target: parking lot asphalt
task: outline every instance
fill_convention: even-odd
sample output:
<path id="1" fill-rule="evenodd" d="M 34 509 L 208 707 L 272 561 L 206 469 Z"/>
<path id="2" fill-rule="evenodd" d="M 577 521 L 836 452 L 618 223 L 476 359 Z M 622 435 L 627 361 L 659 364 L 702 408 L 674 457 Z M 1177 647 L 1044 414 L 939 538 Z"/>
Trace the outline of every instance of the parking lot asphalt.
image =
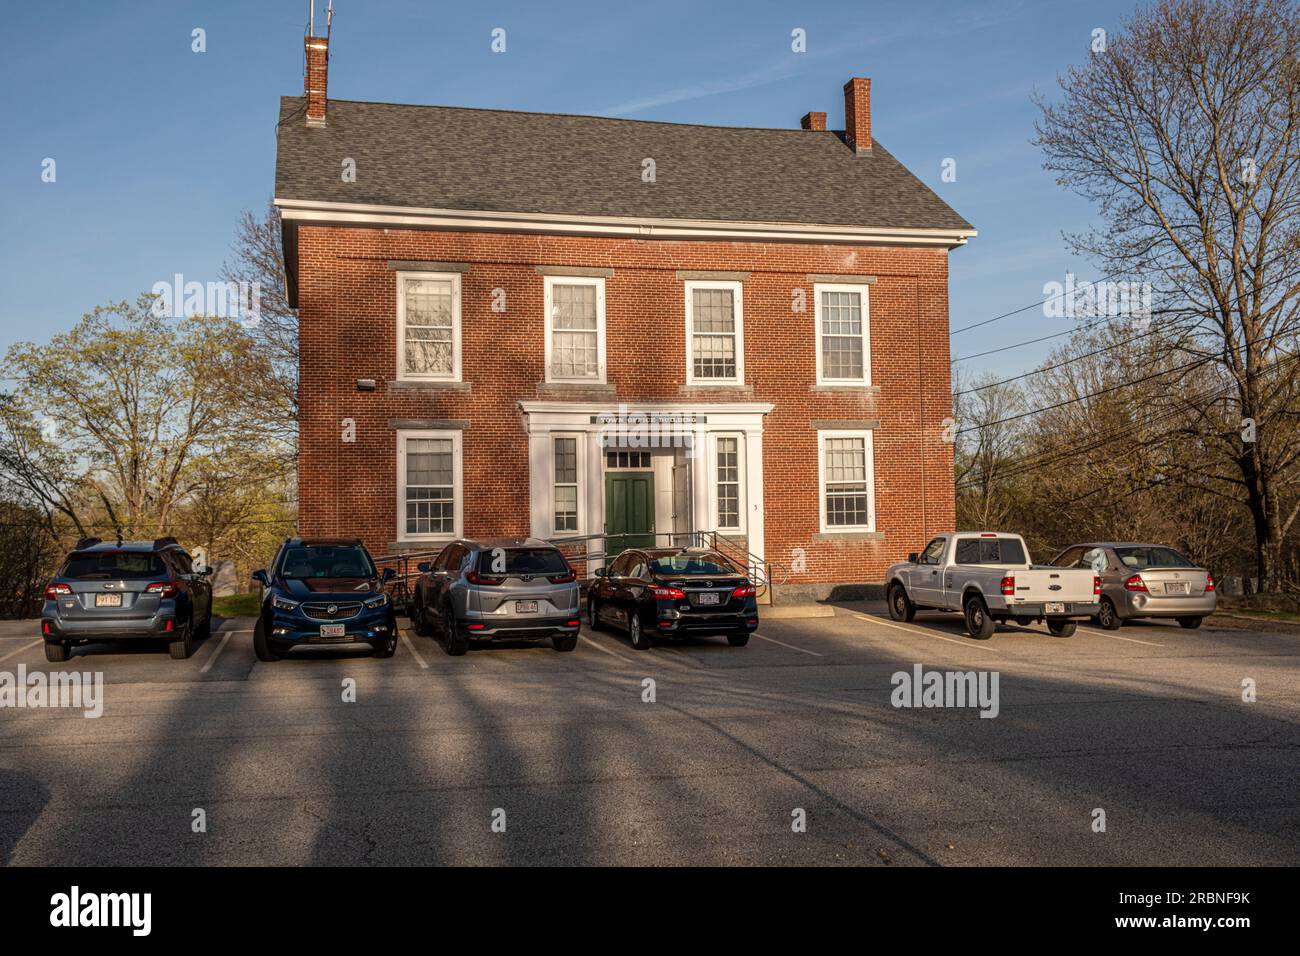
<path id="1" fill-rule="evenodd" d="M 11 864 L 468 864 L 1243 865 L 1300 863 L 1300 631 L 1213 618 L 1195 632 L 1164 623 L 1134 623 L 1115 633 L 1086 628 L 1064 640 L 1039 627 L 1003 627 L 986 643 L 967 638 L 956 615 L 922 614 L 910 625 L 889 621 L 878 603 L 837 607 L 834 617 L 767 620 L 745 649 L 707 638 L 638 653 L 621 635 L 584 631 L 575 653 L 556 653 L 547 645 L 474 646 L 466 657 L 446 657 L 437 641 L 405 631 L 394 659 L 326 648 L 269 665 L 254 660 L 250 619 L 225 619 L 189 660 L 174 661 L 158 646 L 99 645 L 80 649 L 67 664 L 46 664 L 35 622 L 0 622 L 0 673 L 101 672 L 105 683 L 103 716 L 52 708 L 0 709 L 0 861 Z M 891 676 L 917 664 L 928 670 L 998 672 L 999 715 L 983 720 L 973 708 L 895 708 Z M 1243 682 L 1254 682 L 1256 701 L 1243 701 Z"/>

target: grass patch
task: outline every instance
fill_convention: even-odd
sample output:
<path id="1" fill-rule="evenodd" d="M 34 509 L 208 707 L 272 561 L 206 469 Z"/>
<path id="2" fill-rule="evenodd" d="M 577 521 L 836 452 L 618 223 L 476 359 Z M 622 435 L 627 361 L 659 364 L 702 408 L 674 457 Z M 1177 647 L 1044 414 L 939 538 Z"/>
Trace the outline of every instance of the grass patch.
<path id="1" fill-rule="evenodd" d="M 236 617 L 254 617 L 259 614 L 261 605 L 261 596 L 260 591 L 223 597 L 217 597 L 213 599 L 213 612 L 218 616 L 227 618 Z"/>

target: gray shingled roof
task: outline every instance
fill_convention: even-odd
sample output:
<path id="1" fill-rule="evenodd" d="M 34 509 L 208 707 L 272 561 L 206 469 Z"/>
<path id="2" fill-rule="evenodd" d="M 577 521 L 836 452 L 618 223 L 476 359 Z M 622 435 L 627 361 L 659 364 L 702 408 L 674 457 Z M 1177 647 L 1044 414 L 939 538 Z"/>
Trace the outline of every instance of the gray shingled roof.
<path id="1" fill-rule="evenodd" d="M 302 113 L 303 97 L 282 97 L 275 189 L 276 198 L 464 210 L 857 226 L 862 227 L 971 229 L 967 223 L 876 141 L 870 154 L 856 155 L 847 148 L 840 132 L 702 126 L 584 116 L 330 100 L 325 128 L 307 128 Z M 357 182 L 343 183 L 340 164 L 347 156 L 357 161 Z M 657 183 L 640 181 L 643 158 L 656 161 Z"/>

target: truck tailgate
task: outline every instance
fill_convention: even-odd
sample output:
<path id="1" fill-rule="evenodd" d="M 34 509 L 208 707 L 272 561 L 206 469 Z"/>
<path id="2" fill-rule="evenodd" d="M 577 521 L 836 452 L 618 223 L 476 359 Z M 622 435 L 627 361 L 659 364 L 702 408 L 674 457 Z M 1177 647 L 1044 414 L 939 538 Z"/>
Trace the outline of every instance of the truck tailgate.
<path id="1" fill-rule="evenodd" d="M 1009 574 L 1014 580 L 1014 597 L 1007 599 L 1014 604 L 1054 602 L 1075 603 L 1090 603 L 1095 601 L 1094 582 L 1095 574 L 1089 569 L 1033 568 L 1026 570 L 1017 570 Z"/>

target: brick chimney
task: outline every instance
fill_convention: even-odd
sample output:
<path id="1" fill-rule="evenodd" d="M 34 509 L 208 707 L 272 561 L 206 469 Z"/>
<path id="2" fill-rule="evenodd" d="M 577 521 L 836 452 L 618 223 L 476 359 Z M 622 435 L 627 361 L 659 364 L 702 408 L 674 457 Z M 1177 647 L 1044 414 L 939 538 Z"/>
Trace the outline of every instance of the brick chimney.
<path id="1" fill-rule="evenodd" d="M 872 146 L 870 100 L 870 79 L 854 77 L 844 85 L 845 113 L 845 136 L 848 146 L 857 153 L 869 153 Z"/>
<path id="2" fill-rule="evenodd" d="M 310 127 L 322 127 L 326 126 L 327 96 L 328 38 L 309 36 L 305 37 L 305 61 L 304 94 L 307 102 L 306 115 L 306 125 Z"/>
<path id="3" fill-rule="evenodd" d="M 818 131 L 826 131 L 826 112 L 809 112 L 802 117 L 801 122 L 801 128 L 805 130 Z"/>

